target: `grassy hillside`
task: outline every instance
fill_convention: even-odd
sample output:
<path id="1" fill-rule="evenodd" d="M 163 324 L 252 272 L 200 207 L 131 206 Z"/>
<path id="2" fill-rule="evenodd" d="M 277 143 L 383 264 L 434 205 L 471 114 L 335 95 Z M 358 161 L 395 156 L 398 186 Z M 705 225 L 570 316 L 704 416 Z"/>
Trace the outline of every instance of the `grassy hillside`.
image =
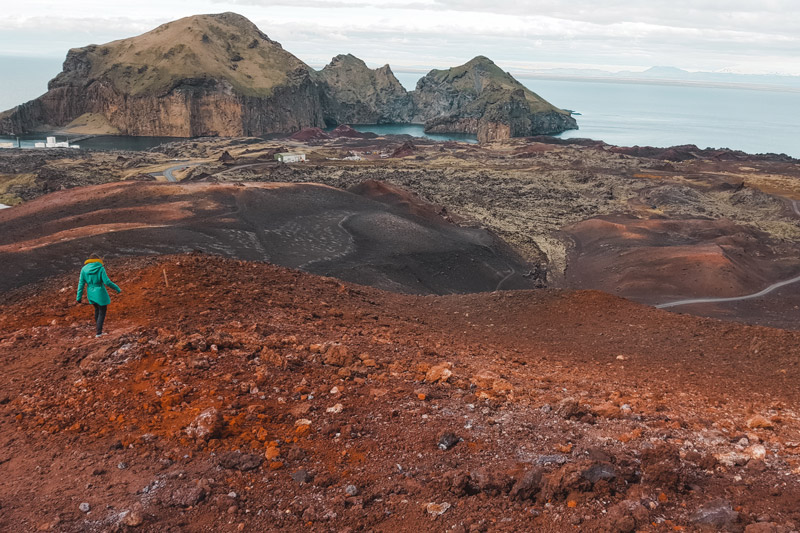
<path id="1" fill-rule="evenodd" d="M 487 104 L 493 103 L 503 96 L 507 91 L 522 90 L 530 106 L 532 113 L 554 111 L 565 114 L 569 114 L 554 106 L 532 91 L 527 88 L 506 72 L 501 69 L 489 59 L 484 56 L 477 56 L 465 64 L 445 70 L 432 70 L 426 77 L 434 78 L 437 83 L 450 85 L 459 92 L 473 93 Z"/>
<path id="2" fill-rule="evenodd" d="M 239 93 L 251 96 L 269 96 L 275 87 L 287 84 L 290 73 L 298 69 L 311 71 L 304 63 L 272 41 L 247 19 L 233 12 L 214 15 L 201 15 L 183 18 L 163 25 L 142 35 L 101 45 L 72 50 L 71 55 L 77 56 L 84 65 L 88 62 L 89 69 L 84 78 L 108 80 L 121 92 L 134 95 L 162 94 L 181 83 L 200 83 L 207 79 L 226 80 Z M 71 77 L 85 74 L 78 71 L 73 73 L 66 72 L 53 82 L 70 81 Z"/>

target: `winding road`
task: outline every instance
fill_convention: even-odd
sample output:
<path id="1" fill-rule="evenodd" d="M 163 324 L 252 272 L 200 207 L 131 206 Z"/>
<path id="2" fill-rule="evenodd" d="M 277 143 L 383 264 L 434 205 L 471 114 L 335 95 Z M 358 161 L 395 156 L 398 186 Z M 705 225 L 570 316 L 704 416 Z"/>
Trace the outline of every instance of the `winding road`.
<path id="1" fill-rule="evenodd" d="M 758 298 L 784 286 L 798 282 L 800 282 L 800 275 L 793 278 L 775 283 L 756 293 L 751 294 L 738 297 L 716 298 L 701 298 L 681 300 L 657 305 L 654 307 L 661 309 L 684 305 L 708 303 L 718 303 L 739 301 Z"/>
<path id="2" fill-rule="evenodd" d="M 178 165 L 171 166 L 163 171 L 164 177 L 170 182 L 177 182 L 177 179 L 174 177 L 173 172 L 187 168 L 197 166 L 203 164 L 203 162 L 193 162 L 189 163 L 185 162 Z"/>

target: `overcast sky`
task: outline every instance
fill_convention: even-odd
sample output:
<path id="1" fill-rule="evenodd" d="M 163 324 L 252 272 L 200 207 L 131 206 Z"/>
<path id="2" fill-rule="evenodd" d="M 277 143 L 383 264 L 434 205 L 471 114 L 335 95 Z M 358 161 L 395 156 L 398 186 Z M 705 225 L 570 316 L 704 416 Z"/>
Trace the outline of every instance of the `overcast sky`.
<path id="1" fill-rule="evenodd" d="M 395 70 L 441 68 L 461 64 L 477 54 L 487 55 L 506 70 L 522 72 L 526 69 L 562 67 L 641 70 L 653 66 L 674 66 L 689 70 L 800 74 L 800 2 L 796 0 L 492 0 L 241 0 L 213 1 L 139 0 L 132 2 L 82 0 L 60 1 L 31 0 L 4 2 L 0 16 L 0 56 L 64 57 L 68 48 L 102 43 L 143 33 L 164 22 L 194 14 L 233 11 L 250 18 L 259 28 L 309 65 L 322 66 L 338 53 L 353 53 L 374 67 L 388 62 Z"/>

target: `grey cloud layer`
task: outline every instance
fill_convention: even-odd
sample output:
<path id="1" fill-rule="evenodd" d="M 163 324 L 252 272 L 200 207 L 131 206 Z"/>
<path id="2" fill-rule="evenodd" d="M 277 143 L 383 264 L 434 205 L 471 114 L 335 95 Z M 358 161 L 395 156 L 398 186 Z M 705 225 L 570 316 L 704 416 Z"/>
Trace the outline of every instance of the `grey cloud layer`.
<path id="1" fill-rule="evenodd" d="M 791 8 L 796 0 L 726 0 L 605 0 L 536 0 L 501 1 L 457 0 L 331 0 L 201 0 L 195 8 L 209 12 L 231 10 L 240 12 L 306 62 L 318 64 L 338 53 L 351 52 L 374 64 L 411 65 L 444 67 L 481 53 L 510 64 L 596 64 L 622 68 L 670 65 L 688 69 L 711 70 L 733 67 L 742 70 L 765 70 L 800 73 L 800 15 Z M 76 11 L 76 17 L 0 18 L 0 55 L 23 48 L 48 47 L 47 54 L 66 53 L 66 48 L 133 36 L 175 17 L 176 3 L 164 0 L 165 11 L 147 10 L 146 20 L 122 17 L 98 19 Z"/>

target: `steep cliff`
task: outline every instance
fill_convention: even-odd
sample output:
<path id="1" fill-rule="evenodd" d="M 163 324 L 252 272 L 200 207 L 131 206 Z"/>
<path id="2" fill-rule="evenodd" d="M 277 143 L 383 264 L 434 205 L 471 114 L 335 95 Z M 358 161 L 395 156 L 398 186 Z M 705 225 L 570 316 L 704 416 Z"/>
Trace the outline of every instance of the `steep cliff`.
<path id="1" fill-rule="evenodd" d="M 476 133 L 480 142 L 512 137 L 559 133 L 569 129 L 577 129 L 577 123 L 568 112 L 555 107 L 528 89 L 486 57 L 478 56 L 465 64 L 448 70 L 433 70 L 420 80 L 412 94 L 415 109 L 413 122 L 424 123 L 428 132 L 455 132 Z"/>
<path id="2" fill-rule="evenodd" d="M 143 35 L 106 44 L 70 50 L 61 73 L 51 81 L 44 96 L 0 114 L 0 132 L 13 133 L 64 126 L 85 113 L 99 114 L 122 133 L 132 135 L 192 136 L 205 135 L 253 135 L 277 132 L 290 132 L 306 126 L 323 126 L 322 99 L 314 71 L 263 33 L 245 17 L 231 13 L 188 17 L 165 24 Z"/>
<path id="3" fill-rule="evenodd" d="M 463 65 L 443 71 L 434 70 L 419 81 L 415 91 L 407 92 L 387 65 L 374 70 L 352 55 L 338 55 L 319 73 L 272 41 L 246 18 L 231 12 L 214 15 L 200 15 L 173 21 L 137 37 L 70 50 L 59 75 L 49 83 L 47 94 L 0 114 L 0 135 L 78 126 L 81 132 L 184 137 L 258 135 L 295 132 L 303 128 L 352 123 L 422 123 L 428 132 L 463 132 L 477 134 L 480 141 L 559 132 L 578 127 L 570 114 L 547 103 L 482 55 Z"/>
<path id="4" fill-rule="evenodd" d="M 410 95 L 399 82 L 388 65 L 375 69 L 369 69 L 363 61 L 352 55 L 337 55 L 319 74 L 320 79 L 325 85 L 326 100 L 325 104 L 326 122 L 333 124 L 405 123 L 411 121 L 412 109 L 412 101 Z"/>

